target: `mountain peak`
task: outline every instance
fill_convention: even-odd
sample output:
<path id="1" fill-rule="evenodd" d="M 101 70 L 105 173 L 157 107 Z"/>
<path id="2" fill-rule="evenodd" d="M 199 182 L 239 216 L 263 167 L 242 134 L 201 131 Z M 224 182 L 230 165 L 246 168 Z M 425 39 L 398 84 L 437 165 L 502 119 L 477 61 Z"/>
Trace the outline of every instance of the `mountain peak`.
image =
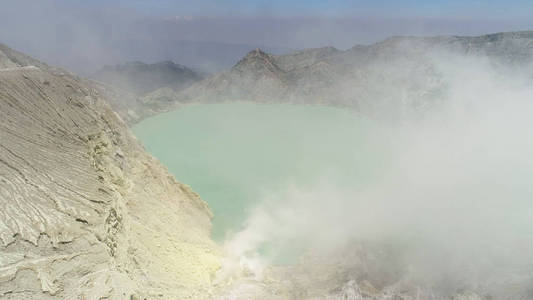
<path id="1" fill-rule="evenodd" d="M 272 55 L 264 52 L 261 49 L 257 48 L 250 52 L 233 67 L 234 70 L 242 70 L 251 69 L 256 71 L 261 70 L 267 70 L 271 72 L 277 73 L 282 70 L 276 65 Z"/>
<path id="2" fill-rule="evenodd" d="M 258 58 L 266 59 L 270 59 L 270 57 L 271 55 L 265 52 L 259 48 L 255 48 L 255 49 L 247 53 L 246 56 L 244 56 L 243 60 Z"/>
<path id="3" fill-rule="evenodd" d="M 267 57 L 270 55 L 268 54 L 260 49 L 261 48 L 254 48 L 256 49 L 252 50 L 249 52 L 247 54 L 244 58 L 246 59 L 247 58 L 266 57 Z"/>

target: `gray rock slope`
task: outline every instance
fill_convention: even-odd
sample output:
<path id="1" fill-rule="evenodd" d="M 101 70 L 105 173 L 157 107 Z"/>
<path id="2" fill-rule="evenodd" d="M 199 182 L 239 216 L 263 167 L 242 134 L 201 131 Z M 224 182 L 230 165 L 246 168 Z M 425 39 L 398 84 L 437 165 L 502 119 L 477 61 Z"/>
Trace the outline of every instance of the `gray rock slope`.
<path id="1" fill-rule="evenodd" d="M 158 161 L 147 154 L 122 121 L 109 107 L 103 94 L 95 87 L 68 73 L 48 66 L 4 46 L 0 48 L 0 299 L 142 299 L 146 298 L 181 299 L 200 299 L 208 297 L 211 278 L 219 266 L 218 250 L 209 237 L 211 214 L 206 204 L 187 186 L 176 181 Z"/>
<path id="2" fill-rule="evenodd" d="M 434 62 L 445 58 L 445 54 L 459 54 L 464 57 L 487 57 L 495 66 L 509 66 L 526 70 L 533 60 L 533 32 L 507 32 L 474 37 L 447 36 L 435 37 L 394 37 L 372 45 L 364 46 L 360 45 L 344 51 L 338 50 L 330 47 L 304 50 L 285 55 L 272 55 L 257 49 L 247 55 L 230 70 L 215 75 L 195 84 L 181 92 L 174 92 L 167 90 L 158 90 L 144 97 L 144 103 L 149 103 L 170 109 L 175 105 L 191 102 L 249 101 L 264 102 L 300 102 L 333 105 L 353 108 L 361 113 L 372 114 L 378 111 L 389 111 L 397 113 L 406 107 L 422 109 L 432 102 L 441 100 L 446 92 L 446 83 L 442 79 Z"/>

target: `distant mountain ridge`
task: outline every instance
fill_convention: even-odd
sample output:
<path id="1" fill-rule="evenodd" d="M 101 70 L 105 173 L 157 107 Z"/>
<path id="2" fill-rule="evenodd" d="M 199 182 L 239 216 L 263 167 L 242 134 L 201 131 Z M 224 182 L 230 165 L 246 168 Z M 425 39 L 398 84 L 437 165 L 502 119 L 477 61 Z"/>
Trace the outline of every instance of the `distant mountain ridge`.
<path id="1" fill-rule="evenodd" d="M 92 85 L 97 86 L 101 92 L 105 94 L 114 110 L 118 112 L 124 121 L 130 124 L 138 121 L 146 117 L 165 110 L 168 105 L 167 103 L 143 103 L 141 97 L 147 93 L 162 90 L 172 95 L 190 86 L 206 77 L 207 75 L 182 65 L 167 60 L 150 64 L 138 61 L 133 61 L 118 65 L 105 66 L 96 73 L 92 75 L 90 80 Z"/>
<path id="2" fill-rule="evenodd" d="M 443 58 L 445 54 L 457 54 L 467 57 L 485 57 L 493 64 L 501 67 L 510 66 L 526 71 L 533 61 L 533 31 L 498 33 L 474 37 L 456 36 L 416 37 L 392 37 L 373 45 L 357 45 L 347 50 L 340 50 L 330 47 L 303 50 L 284 55 L 269 54 L 257 49 L 250 52 L 231 69 L 214 75 L 196 83 L 183 91 L 158 90 L 143 97 L 143 102 L 169 109 L 176 105 L 193 102 L 247 101 L 262 102 L 283 102 L 332 105 L 352 108 L 360 112 L 371 114 L 382 106 L 390 110 L 398 110 L 408 106 L 422 108 L 436 101 L 446 93 L 446 87 L 435 65 L 435 58 Z"/>
<path id="3" fill-rule="evenodd" d="M 134 61 L 118 65 L 110 66 L 105 66 L 91 77 L 93 78 L 115 86 L 127 91 L 137 94 L 143 94 L 157 89 L 162 87 L 169 86 L 175 90 L 179 90 L 188 87 L 194 82 L 203 79 L 204 75 L 185 66 L 169 61 L 163 61 L 151 64 L 144 63 L 139 61 Z"/>

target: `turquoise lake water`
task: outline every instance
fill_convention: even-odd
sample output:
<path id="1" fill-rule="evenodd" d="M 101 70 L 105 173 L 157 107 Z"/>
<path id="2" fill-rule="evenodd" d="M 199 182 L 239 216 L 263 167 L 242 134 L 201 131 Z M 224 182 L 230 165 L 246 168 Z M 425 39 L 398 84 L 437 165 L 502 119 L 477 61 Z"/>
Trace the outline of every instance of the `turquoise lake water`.
<path id="1" fill-rule="evenodd" d="M 339 185 L 353 186 L 363 183 L 379 171 L 382 162 L 374 145 L 373 136 L 368 134 L 373 122 L 356 116 L 347 110 L 328 107 L 281 104 L 224 103 L 218 104 L 192 105 L 147 119 L 133 127 L 134 134 L 141 140 L 149 152 L 160 160 L 178 180 L 191 186 L 209 205 L 214 214 L 212 235 L 217 240 L 223 240 L 228 233 L 239 231 L 252 208 L 270 192 L 286 189 L 290 185 L 311 186 L 324 179 Z"/>

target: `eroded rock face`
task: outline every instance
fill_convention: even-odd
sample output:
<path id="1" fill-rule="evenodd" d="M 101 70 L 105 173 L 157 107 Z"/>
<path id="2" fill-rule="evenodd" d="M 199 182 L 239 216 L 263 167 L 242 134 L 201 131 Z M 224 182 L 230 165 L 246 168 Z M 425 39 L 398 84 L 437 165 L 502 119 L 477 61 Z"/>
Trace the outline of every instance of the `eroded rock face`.
<path id="1" fill-rule="evenodd" d="M 97 299 L 104 298 L 125 299 L 140 299 L 157 297 L 169 299 L 208 298 L 211 278 L 219 267 L 218 250 L 209 237 L 211 214 L 206 204 L 187 186 L 180 183 L 155 159 L 146 153 L 121 120 L 109 107 L 102 95 L 94 88 L 68 73 L 59 71 L 2 46 L 0 51 L 0 208 L 0 297 L 8 299 Z"/>

